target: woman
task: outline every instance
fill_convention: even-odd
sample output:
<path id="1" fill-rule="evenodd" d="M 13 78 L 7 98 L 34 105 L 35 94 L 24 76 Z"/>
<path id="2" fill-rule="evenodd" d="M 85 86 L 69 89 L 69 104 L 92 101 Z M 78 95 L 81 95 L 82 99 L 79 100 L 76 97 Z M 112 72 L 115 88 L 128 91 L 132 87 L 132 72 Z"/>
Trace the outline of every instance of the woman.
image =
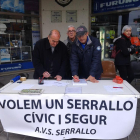
<path id="1" fill-rule="evenodd" d="M 115 58 L 115 65 L 119 72 L 120 76 L 123 80 L 125 80 L 130 83 L 131 83 L 134 78 L 134 74 L 132 69 L 130 65 L 130 54 L 133 54 L 135 51 L 134 47 L 131 43 L 130 39 L 131 35 L 131 30 L 132 30 L 131 26 L 127 25 L 125 25 L 122 30 L 122 32 L 121 37 L 117 38 L 114 43 L 116 44 L 116 51 L 118 52 Z"/>

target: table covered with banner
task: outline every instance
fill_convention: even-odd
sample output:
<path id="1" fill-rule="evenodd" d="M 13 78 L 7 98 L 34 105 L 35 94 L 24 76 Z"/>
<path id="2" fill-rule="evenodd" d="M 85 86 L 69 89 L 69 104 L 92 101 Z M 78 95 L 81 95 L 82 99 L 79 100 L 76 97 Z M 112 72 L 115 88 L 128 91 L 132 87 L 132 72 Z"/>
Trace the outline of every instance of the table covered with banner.
<path id="1" fill-rule="evenodd" d="M 88 81 L 87 84 L 72 85 L 74 83 L 70 80 L 55 81 L 53 80 L 44 80 L 44 85 L 39 85 L 37 80 L 29 80 L 31 79 L 18 83 L 9 83 L 0 89 L 0 118 L 5 132 L 15 133 L 30 136 L 41 138 L 56 140 L 68 139 L 72 138 L 95 139 L 120 139 L 128 136 L 132 132 L 135 122 L 137 106 L 137 100 L 140 96 L 139 92 L 134 89 L 130 84 L 125 81 L 121 84 L 117 84 L 109 80 L 100 80 L 99 83 L 92 83 Z M 33 93 L 25 94 L 21 94 L 21 89 L 41 89 L 44 91 L 40 94 Z"/>

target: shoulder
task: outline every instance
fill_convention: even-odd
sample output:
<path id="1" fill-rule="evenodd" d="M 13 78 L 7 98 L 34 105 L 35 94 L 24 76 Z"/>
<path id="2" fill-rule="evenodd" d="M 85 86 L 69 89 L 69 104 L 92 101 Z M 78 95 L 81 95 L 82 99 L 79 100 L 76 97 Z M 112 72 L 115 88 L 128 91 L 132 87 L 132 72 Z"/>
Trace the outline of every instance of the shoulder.
<path id="1" fill-rule="evenodd" d="M 68 39 L 67 39 L 62 42 L 66 45 L 67 45 L 68 41 Z"/>

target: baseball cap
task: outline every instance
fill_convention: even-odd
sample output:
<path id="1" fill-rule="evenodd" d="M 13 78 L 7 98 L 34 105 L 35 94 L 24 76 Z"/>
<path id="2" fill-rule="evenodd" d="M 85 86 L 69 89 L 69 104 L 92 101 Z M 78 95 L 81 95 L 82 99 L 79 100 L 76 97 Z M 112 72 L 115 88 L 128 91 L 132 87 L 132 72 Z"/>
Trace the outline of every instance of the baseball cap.
<path id="1" fill-rule="evenodd" d="M 76 35 L 78 36 L 82 36 L 87 32 L 87 28 L 86 27 L 81 25 L 82 26 L 79 26 L 76 30 Z"/>

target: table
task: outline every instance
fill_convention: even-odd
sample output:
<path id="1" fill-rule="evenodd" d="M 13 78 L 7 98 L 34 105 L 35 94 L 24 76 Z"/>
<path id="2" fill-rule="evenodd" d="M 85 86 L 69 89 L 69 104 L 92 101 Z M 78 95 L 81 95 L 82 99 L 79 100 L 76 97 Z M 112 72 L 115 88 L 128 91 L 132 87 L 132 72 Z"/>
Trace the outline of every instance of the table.
<path id="1" fill-rule="evenodd" d="M 51 80 L 46 80 L 44 85 L 38 85 L 38 81 L 29 79 L 25 81 L 21 84 L 17 83 L 9 83 L 0 89 L 0 117 L 4 130 L 4 131 L 14 133 L 36 137 L 57 140 L 68 139 L 72 138 L 103 139 L 120 139 L 126 137 L 130 134 L 133 129 L 135 121 L 136 112 L 137 104 L 137 98 L 140 98 L 139 92 L 134 89 L 130 84 L 125 81 L 121 84 L 117 84 L 109 80 L 100 80 L 99 83 L 92 83 L 88 81 L 87 85 L 79 86 L 73 86 L 72 81 L 70 80 L 63 80 L 59 82 Z M 43 93 L 39 95 L 22 95 L 18 93 L 21 87 L 27 87 L 33 89 L 44 89 Z M 71 89 L 73 93 L 66 93 L 66 89 Z M 77 88 L 81 88 L 81 93 L 77 93 Z M 124 87 L 122 88 L 112 88 L 114 87 Z M 51 85 L 48 83 L 54 83 Z"/>

